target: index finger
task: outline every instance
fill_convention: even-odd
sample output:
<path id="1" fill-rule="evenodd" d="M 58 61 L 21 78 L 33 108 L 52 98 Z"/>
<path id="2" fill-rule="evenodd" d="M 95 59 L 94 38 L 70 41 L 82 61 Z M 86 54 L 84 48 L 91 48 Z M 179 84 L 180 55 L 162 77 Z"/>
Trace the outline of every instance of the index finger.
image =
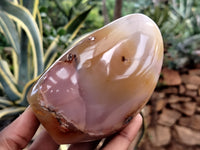
<path id="1" fill-rule="evenodd" d="M 39 122 L 33 113 L 30 107 L 28 107 L 16 120 L 7 127 L 0 132 L 0 147 L 7 150 L 16 150 L 20 149 L 25 148 L 33 136 L 37 129 L 39 125 Z"/>

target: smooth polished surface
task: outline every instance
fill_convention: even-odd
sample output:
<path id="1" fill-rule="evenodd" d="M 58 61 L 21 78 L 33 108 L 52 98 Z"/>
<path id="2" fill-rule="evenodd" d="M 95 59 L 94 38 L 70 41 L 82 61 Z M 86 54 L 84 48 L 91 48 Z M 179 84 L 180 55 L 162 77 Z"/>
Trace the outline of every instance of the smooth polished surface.
<path id="1" fill-rule="evenodd" d="M 149 18 L 141 14 L 133 14 L 121 18 L 96 31 L 81 41 L 75 46 L 68 51 L 49 68 L 40 78 L 29 93 L 28 100 L 38 118 L 48 131 L 51 136 L 59 143 L 71 143 L 91 140 L 104 137 L 117 131 L 124 127 L 130 121 L 132 117 L 136 115 L 146 103 L 150 97 L 157 83 L 163 60 L 163 44 L 162 37 L 158 28 L 154 22 Z"/>

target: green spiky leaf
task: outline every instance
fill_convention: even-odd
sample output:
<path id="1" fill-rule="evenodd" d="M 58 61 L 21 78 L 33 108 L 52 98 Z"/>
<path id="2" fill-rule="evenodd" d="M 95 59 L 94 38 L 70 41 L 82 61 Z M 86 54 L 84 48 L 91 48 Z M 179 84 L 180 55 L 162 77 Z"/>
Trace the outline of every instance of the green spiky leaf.
<path id="1" fill-rule="evenodd" d="M 29 11 L 25 8 L 21 6 L 15 4 L 6 0 L 1 0 L 0 2 L 1 10 L 6 12 L 9 16 L 12 19 L 16 22 L 23 28 L 27 35 L 31 44 L 32 53 L 33 57 L 34 67 L 33 77 L 37 77 L 39 75 L 43 72 L 43 54 L 42 41 L 39 30 L 35 21 L 33 17 Z"/>
<path id="2" fill-rule="evenodd" d="M 75 38 L 77 34 L 84 22 L 84 21 L 89 13 L 92 9 L 93 7 L 90 8 L 80 14 L 76 16 L 65 25 L 63 29 L 62 27 L 62 33 L 65 32 L 67 34 L 71 35 L 68 41 L 69 43 Z M 59 34 L 51 44 L 47 50 L 44 57 L 45 66 L 47 67 L 55 60 L 51 59 L 55 57 L 55 52 L 57 49 L 58 42 L 60 37 L 60 36 Z"/>
<path id="3" fill-rule="evenodd" d="M 5 117 L 7 115 L 18 114 L 23 112 L 26 108 L 27 107 L 6 107 L 8 108 L 3 108 L 5 109 L 0 110 L 0 118 Z"/>

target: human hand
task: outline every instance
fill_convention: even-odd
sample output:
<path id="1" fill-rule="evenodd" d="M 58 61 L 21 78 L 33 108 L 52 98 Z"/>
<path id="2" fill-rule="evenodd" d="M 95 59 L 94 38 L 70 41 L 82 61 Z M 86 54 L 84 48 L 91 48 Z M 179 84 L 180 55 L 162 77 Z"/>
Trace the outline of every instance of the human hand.
<path id="1" fill-rule="evenodd" d="M 27 146 L 34 135 L 38 128 L 40 123 L 39 122 L 32 111 L 30 107 L 28 107 L 23 114 L 19 116 L 16 120 L 7 127 L 0 132 L 0 149 L 3 150 L 17 150 L 25 148 Z M 104 150 L 126 150 L 136 136 L 140 128 L 142 123 L 142 119 L 141 115 L 137 115 L 136 117 L 132 119 L 132 120 L 127 127 L 117 134 L 116 135 L 103 149 Z M 48 134 L 46 131 L 43 131 L 34 141 L 29 148 L 29 150 L 57 150 L 59 147 Z M 98 142 L 87 142 L 89 143 L 72 144 L 69 149 L 70 150 L 88 150 L 93 149 L 97 146 Z"/>
<path id="2" fill-rule="evenodd" d="M 20 115 L 16 120 L 0 132 L 0 149 L 3 150 L 20 150 L 24 148 L 28 145 L 38 128 L 40 123 L 39 122 L 32 111 L 30 107 L 28 107 L 25 111 L 25 112 Z M 31 145 L 29 149 L 32 150 L 54 150 L 58 149 L 59 145 L 55 143 L 47 133 L 48 132 L 42 132 L 37 138 Z"/>

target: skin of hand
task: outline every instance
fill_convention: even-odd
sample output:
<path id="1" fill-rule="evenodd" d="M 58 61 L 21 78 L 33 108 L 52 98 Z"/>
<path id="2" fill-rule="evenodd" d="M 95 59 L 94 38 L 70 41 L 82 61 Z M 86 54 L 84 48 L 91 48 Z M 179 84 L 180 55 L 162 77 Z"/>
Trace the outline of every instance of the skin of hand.
<path id="1" fill-rule="evenodd" d="M 20 150 L 26 147 L 27 146 L 34 135 L 38 128 L 40 123 L 39 122 L 32 111 L 30 107 L 28 107 L 16 120 L 0 132 L 0 149 L 3 150 Z M 103 149 L 104 150 L 127 150 L 129 146 L 136 136 L 142 124 L 142 118 L 140 114 L 137 115 L 137 116 L 133 118 L 126 128 L 125 128 L 113 137 Z M 28 149 L 31 150 L 57 150 L 59 147 L 48 134 L 46 131 L 43 131 L 34 141 Z M 72 144 L 68 150 L 92 150 L 97 146 L 98 142 L 94 140 L 94 142 L 83 143 L 77 144 Z"/>

